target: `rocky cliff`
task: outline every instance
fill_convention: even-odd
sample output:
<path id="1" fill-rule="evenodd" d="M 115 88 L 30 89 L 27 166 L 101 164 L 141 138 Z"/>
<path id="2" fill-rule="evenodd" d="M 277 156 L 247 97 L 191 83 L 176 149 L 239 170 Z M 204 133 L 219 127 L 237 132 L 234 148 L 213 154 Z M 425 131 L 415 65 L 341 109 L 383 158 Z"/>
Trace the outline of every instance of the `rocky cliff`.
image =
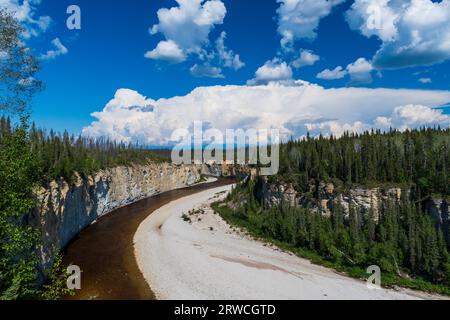
<path id="1" fill-rule="evenodd" d="M 265 206 L 270 207 L 277 205 L 283 202 L 292 206 L 307 207 L 326 216 L 330 216 L 332 208 L 340 201 L 346 215 L 348 215 L 350 206 L 354 207 L 357 210 L 364 216 L 372 207 L 374 218 L 377 222 L 379 218 L 380 204 L 386 201 L 400 201 L 402 194 L 402 189 L 397 187 L 372 188 L 366 187 L 355 187 L 345 191 L 337 191 L 335 184 L 321 182 L 317 184 L 312 184 L 308 186 L 309 191 L 305 193 L 297 192 L 292 184 L 279 181 L 269 182 L 264 177 L 258 178 L 256 186 L 256 194 L 259 199 Z M 449 214 L 449 203 L 446 199 L 428 198 L 423 200 L 422 206 L 437 222 L 444 223 L 450 221 Z"/>
<path id="2" fill-rule="evenodd" d="M 256 168 L 252 168 L 246 165 L 236 165 L 224 163 L 222 164 L 218 164 L 213 162 L 211 163 L 203 164 L 201 168 L 202 174 L 211 176 L 216 177 L 235 177 L 239 179 L 243 179 L 248 176 L 254 179 L 256 178 L 258 174 Z"/>
<path id="3" fill-rule="evenodd" d="M 192 185 L 199 181 L 202 174 L 211 174 L 209 167 L 180 166 L 164 163 L 151 163 L 147 165 L 137 165 L 126 167 L 118 167 L 104 170 L 86 178 L 78 177 L 76 183 L 70 185 L 63 180 L 54 181 L 46 188 L 42 188 L 36 191 L 36 207 L 32 215 L 32 221 L 41 229 L 42 241 L 40 252 L 42 267 L 45 269 L 49 267 L 53 260 L 53 252 L 62 248 L 83 229 L 95 221 L 100 217 L 118 208 L 159 193 Z"/>

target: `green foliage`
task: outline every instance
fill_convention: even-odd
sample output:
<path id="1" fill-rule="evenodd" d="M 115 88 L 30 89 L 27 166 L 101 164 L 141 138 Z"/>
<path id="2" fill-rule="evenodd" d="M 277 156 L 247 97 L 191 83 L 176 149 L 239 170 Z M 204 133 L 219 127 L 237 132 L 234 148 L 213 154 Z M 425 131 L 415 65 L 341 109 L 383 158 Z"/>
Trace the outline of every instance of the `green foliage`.
<path id="1" fill-rule="evenodd" d="M 55 261 L 52 268 L 46 276 L 47 282 L 43 287 L 40 293 L 40 298 L 44 300 L 56 300 L 61 298 L 65 296 L 74 295 L 74 291 L 67 288 L 67 280 L 69 275 L 62 262 L 62 258 L 60 254 L 56 253 L 55 256 Z"/>
<path id="2" fill-rule="evenodd" d="M 181 218 L 183 219 L 183 221 L 187 222 L 192 223 L 191 217 L 188 215 L 184 213 Z"/>
<path id="3" fill-rule="evenodd" d="M 22 116 L 20 126 L 13 126 L 10 119 L 5 117 L 0 118 L 0 299 L 29 299 L 34 298 L 55 299 L 69 293 L 65 288 L 66 273 L 62 268 L 58 256 L 51 274 L 46 275 L 49 282 L 42 288 L 37 287 L 40 279 L 39 269 L 39 262 L 36 253 L 40 237 L 36 229 L 30 225 L 30 214 L 35 204 L 33 194 L 33 189 L 40 184 L 44 184 L 52 179 L 63 178 L 72 183 L 77 172 L 85 176 L 98 170 L 112 166 L 125 165 L 132 163 L 146 163 L 150 161 L 164 161 L 162 157 L 157 156 L 151 151 L 107 141 L 95 141 L 88 139 L 71 137 L 67 134 L 57 135 L 52 132 L 47 136 L 44 131 L 28 126 L 28 117 Z"/>
<path id="4" fill-rule="evenodd" d="M 436 129 L 424 129 L 401 132 L 393 130 L 386 133 L 378 131 L 366 132 L 362 134 L 346 134 L 338 139 L 333 137 L 327 138 L 321 136 L 316 139 L 309 138 L 282 144 L 280 154 L 280 175 L 285 182 L 294 182 L 297 190 L 303 192 L 308 192 L 310 181 L 333 181 L 338 189 L 343 185 L 347 187 L 357 184 L 372 186 L 389 185 L 395 184 L 399 185 L 414 186 L 415 192 L 423 197 L 434 193 L 444 195 L 450 195 L 450 127 L 444 130 Z"/>
<path id="5" fill-rule="evenodd" d="M 105 166 L 120 164 L 126 161 L 143 159 L 149 154 L 145 151 L 136 151 L 130 147 L 117 146 L 109 142 L 96 142 L 80 138 L 76 140 L 66 134 L 60 136 L 52 133 L 48 136 L 41 130 L 29 126 L 27 107 L 33 95 L 42 89 L 42 83 L 34 77 L 39 68 L 37 60 L 30 49 L 24 45 L 21 36 L 23 29 L 12 13 L 0 8 L 0 51 L 3 55 L 0 59 L 0 111 L 5 114 L 10 114 L 15 121 L 20 120 L 18 125 L 13 124 L 9 117 L 2 116 L 0 120 L 0 299 L 33 299 L 37 298 L 54 299 L 69 292 L 64 289 L 66 274 L 61 265 L 60 257 L 57 257 L 54 267 L 43 290 L 39 286 L 41 279 L 38 254 L 40 234 L 32 225 L 30 215 L 35 205 L 33 191 L 36 186 L 55 178 L 64 177 L 70 181 L 78 170 L 83 175 Z"/>
<path id="6" fill-rule="evenodd" d="M 82 175 L 87 175 L 103 168 L 125 164 L 132 162 L 163 161 L 150 151 L 102 140 L 98 141 L 70 136 L 66 133 L 58 135 L 53 132 L 47 135 L 43 130 L 28 127 L 27 107 L 33 95 L 42 89 L 42 84 L 34 77 L 39 68 L 38 63 L 31 50 L 24 45 L 20 38 L 23 29 L 11 13 L 0 8 L 0 52 L 4 55 L 0 60 L 0 112 L 13 115 L 13 119 L 21 118 L 18 126 L 12 124 L 9 117 L 1 116 L 0 121 L 0 299 L 28 299 L 32 298 L 55 299 L 68 293 L 65 287 L 66 274 L 61 265 L 61 258 L 57 256 L 53 269 L 47 276 L 48 282 L 43 289 L 38 286 L 40 279 L 37 251 L 40 236 L 36 228 L 31 226 L 30 215 L 35 205 L 32 189 L 53 179 L 64 178 L 70 183 L 74 180 L 76 171 Z"/>
<path id="7" fill-rule="evenodd" d="M 352 275 L 361 274 L 369 265 L 378 265 L 391 283 L 401 283 L 410 287 L 426 289 L 432 288 L 439 292 L 450 293 L 449 257 L 443 232 L 428 215 L 421 210 L 420 205 L 405 196 L 400 202 L 388 201 L 379 204 L 379 222 L 375 222 L 373 209 L 366 212 L 360 208 L 350 207 L 347 215 L 338 202 L 332 210 L 331 217 L 322 216 L 318 211 L 300 207 L 291 207 L 285 204 L 270 208 L 263 208 L 255 197 L 255 182 L 249 181 L 238 185 L 224 202 L 215 204 L 214 209 L 226 220 L 232 224 L 244 227 L 252 234 L 285 246 L 296 252 L 309 252 L 323 264 L 347 271 Z M 408 280 L 401 277 L 408 273 L 412 278 Z"/>
<path id="8" fill-rule="evenodd" d="M 27 104 L 32 95 L 41 89 L 41 83 L 33 78 L 38 69 L 37 61 L 29 49 L 23 45 L 20 36 L 23 31 L 18 21 L 14 19 L 12 14 L 0 8 L 0 50 L 3 54 L 0 64 L 0 110 L 14 114 L 20 120 L 20 124 L 12 132 L 10 120 L 1 119 L 1 126 L 4 130 L 0 134 L 0 299 L 25 299 L 35 297 L 38 291 L 37 285 L 38 277 L 38 261 L 35 251 L 39 236 L 38 232 L 29 224 L 29 215 L 34 206 L 32 190 L 41 176 L 36 156 L 31 150 L 29 141 L 28 118 L 26 111 Z"/>
<path id="9" fill-rule="evenodd" d="M 20 36 L 24 30 L 18 21 L 14 18 L 12 14 L 1 8 L 0 9 L 0 51 L 2 54 L 0 61 L 0 111 L 14 112 L 19 114 L 25 111 L 29 101 L 34 94 L 42 89 L 42 83 L 33 77 L 38 70 L 39 66 L 37 61 L 30 49 L 23 45 Z"/>
<path id="10" fill-rule="evenodd" d="M 14 133 L 3 138 L 0 145 L 0 267 L 0 294 L 3 299 L 23 299 L 33 297 L 36 293 L 38 275 L 37 271 L 38 261 L 34 251 L 39 237 L 37 231 L 28 224 L 29 214 L 34 207 L 32 192 L 33 187 L 39 179 L 39 170 L 35 156 L 29 147 L 27 122 L 27 118 L 22 118 L 21 124 Z"/>
<path id="11" fill-rule="evenodd" d="M 140 148 L 137 146 L 114 142 L 103 139 L 96 140 L 70 135 L 66 132 L 61 135 L 57 134 L 52 131 L 48 134 L 43 130 L 37 129 L 34 124 L 27 133 L 29 136 L 29 146 L 36 158 L 35 160 L 39 166 L 41 174 L 40 181 L 45 183 L 55 179 L 63 178 L 70 183 L 74 181 L 76 172 L 84 177 L 89 175 L 102 169 L 133 163 L 164 162 L 166 158 L 159 156 L 153 151 Z M 16 128 L 12 127 L 9 118 L 2 116 L 0 119 L 0 144 L 4 136 L 5 137 L 15 134 Z"/>

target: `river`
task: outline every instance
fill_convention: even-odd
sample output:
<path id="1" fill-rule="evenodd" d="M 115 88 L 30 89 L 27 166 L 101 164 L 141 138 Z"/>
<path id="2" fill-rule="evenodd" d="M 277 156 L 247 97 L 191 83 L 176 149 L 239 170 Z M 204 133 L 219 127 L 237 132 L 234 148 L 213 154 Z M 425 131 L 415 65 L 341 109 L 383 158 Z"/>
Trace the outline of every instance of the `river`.
<path id="1" fill-rule="evenodd" d="M 191 187 L 162 193 L 118 209 L 103 217 L 80 233 L 65 249 L 63 261 L 65 265 L 77 265 L 82 269 L 81 284 L 81 290 L 77 290 L 75 296 L 65 298 L 69 300 L 150 300 L 155 299 L 155 295 L 146 282 L 138 267 L 134 254 L 133 238 L 140 224 L 157 209 L 175 200 L 207 190 L 232 183 L 232 179 L 221 179 L 216 182 L 196 185 Z"/>

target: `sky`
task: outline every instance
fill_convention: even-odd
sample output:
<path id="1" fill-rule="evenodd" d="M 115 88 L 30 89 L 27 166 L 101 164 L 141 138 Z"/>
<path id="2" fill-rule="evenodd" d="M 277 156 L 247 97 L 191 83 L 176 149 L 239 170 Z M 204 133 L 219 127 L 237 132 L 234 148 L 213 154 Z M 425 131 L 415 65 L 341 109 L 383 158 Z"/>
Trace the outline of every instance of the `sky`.
<path id="1" fill-rule="evenodd" d="M 209 127 L 222 128 L 278 127 L 285 135 L 299 137 L 308 132 L 340 135 L 346 130 L 359 131 L 375 128 L 397 127 L 402 130 L 423 125 L 450 126 L 449 108 L 440 108 L 450 102 L 450 0 L 328 0 L 114 0 L 0 0 L 0 5 L 16 12 L 16 16 L 25 26 L 24 42 L 32 48 L 41 61 L 42 69 L 38 75 L 47 88 L 33 100 L 33 118 L 39 126 L 97 137 L 104 136 L 124 141 L 136 141 L 152 145 L 167 144 L 174 129 L 190 126 L 196 120 L 204 121 Z M 69 30 L 66 23 L 70 4 L 79 6 L 81 14 L 81 30 Z"/>

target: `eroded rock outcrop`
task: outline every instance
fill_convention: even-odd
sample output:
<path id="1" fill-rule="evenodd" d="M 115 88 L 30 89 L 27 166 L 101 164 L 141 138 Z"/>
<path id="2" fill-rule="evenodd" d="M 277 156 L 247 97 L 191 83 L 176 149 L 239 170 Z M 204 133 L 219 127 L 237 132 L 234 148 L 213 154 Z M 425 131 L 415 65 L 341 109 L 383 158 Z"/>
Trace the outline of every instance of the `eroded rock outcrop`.
<path id="1" fill-rule="evenodd" d="M 256 178 L 257 174 L 257 168 L 252 168 L 246 165 L 237 165 L 226 163 L 218 164 L 214 162 L 210 163 L 206 163 L 201 166 L 202 174 L 211 176 L 216 177 L 235 177 L 239 179 L 243 179 L 248 176 L 252 178 Z"/>
<path id="2" fill-rule="evenodd" d="M 208 170 L 203 172 L 202 168 L 191 165 L 178 166 L 166 163 L 151 163 L 146 165 L 135 165 L 127 167 L 118 167 L 100 171 L 86 178 L 78 177 L 76 182 L 71 186 L 65 180 L 54 181 L 46 188 L 42 188 L 36 191 L 36 208 L 32 215 L 34 223 L 41 229 L 42 239 L 42 245 L 40 251 L 42 266 L 45 269 L 49 267 L 53 260 L 53 252 L 62 248 L 82 230 L 100 217 L 118 208 L 162 192 L 190 186 L 199 181 L 202 173 L 208 174 Z"/>
<path id="3" fill-rule="evenodd" d="M 270 183 L 267 182 L 267 178 L 263 177 L 259 177 L 256 186 L 256 192 L 257 196 L 262 202 L 266 207 L 270 207 L 279 205 L 282 203 L 286 203 L 292 206 L 297 206 L 299 203 L 299 195 L 291 183 L 282 183 L 278 182 Z"/>
<path id="4" fill-rule="evenodd" d="M 348 216 L 351 207 L 355 208 L 363 217 L 368 214 L 372 208 L 375 221 L 378 221 L 380 217 L 380 205 L 388 201 L 400 201 L 402 196 L 402 189 L 397 187 L 378 187 L 374 188 L 364 187 L 354 187 L 342 192 L 332 183 L 321 182 L 317 184 L 313 183 L 308 186 L 309 191 L 302 193 L 296 191 L 292 183 L 287 183 L 280 181 L 269 182 L 263 177 L 259 177 L 256 186 L 256 194 L 259 199 L 266 207 L 270 207 L 285 203 L 293 206 L 304 207 L 316 212 L 320 211 L 324 216 L 331 216 L 332 210 L 337 203 L 341 204 L 345 214 Z M 444 199 L 429 198 L 424 200 L 422 204 L 425 210 L 437 221 L 444 224 L 450 220 L 449 213 L 449 203 Z"/>

